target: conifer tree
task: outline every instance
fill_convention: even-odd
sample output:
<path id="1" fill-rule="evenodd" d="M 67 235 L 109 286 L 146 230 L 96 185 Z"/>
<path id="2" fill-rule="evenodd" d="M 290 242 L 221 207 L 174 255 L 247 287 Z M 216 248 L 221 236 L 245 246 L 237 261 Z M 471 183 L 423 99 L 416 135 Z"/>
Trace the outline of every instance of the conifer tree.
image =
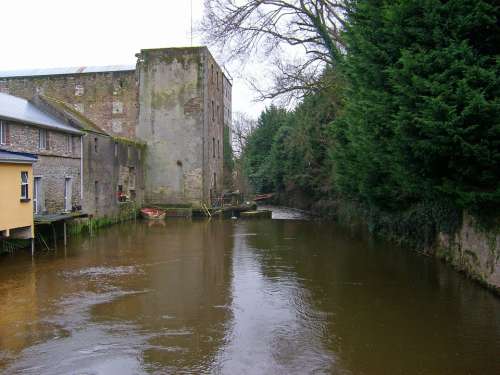
<path id="1" fill-rule="evenodd" d="M 350 13 L 345 37 L 347 48 L 343 69 L 349 86 L 345 94 L 345 109 L 341 120 L 335 123 L 336 147 L 334 153 L 337 181 L 342 192 L 361 199 L 366 204 L 387 210 L 400 210 L 420 202 L 449 201 L 463 209 L 491 209 L 500 206 L 500 8 L 494 0 L 400 0 L 396 1 L 374 0 L 358 0 Z"/>

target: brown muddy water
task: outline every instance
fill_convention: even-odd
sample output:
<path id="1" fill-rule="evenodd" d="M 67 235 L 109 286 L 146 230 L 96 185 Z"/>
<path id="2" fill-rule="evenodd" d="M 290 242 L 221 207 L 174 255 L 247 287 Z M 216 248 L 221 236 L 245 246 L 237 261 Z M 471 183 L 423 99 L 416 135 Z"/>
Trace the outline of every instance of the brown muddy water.
<path id="1" fill-rule="evenodd" d="M 94 238 L 73 237 L 65 251 L 61 244 L 57 252 L 38 252 L 33 260 L 27 252 L 0 257 L 0 374 L 168 374 L 187 373 L 258 374 L 500 374 L 500 300 L 439 262 L 332 224 L 301 220 L 213 221 L 169 221 L 162 225 L 138 221 L 101 229 Z M 278 211 L 274 217 L 301 217 L 295 213 Z"/>

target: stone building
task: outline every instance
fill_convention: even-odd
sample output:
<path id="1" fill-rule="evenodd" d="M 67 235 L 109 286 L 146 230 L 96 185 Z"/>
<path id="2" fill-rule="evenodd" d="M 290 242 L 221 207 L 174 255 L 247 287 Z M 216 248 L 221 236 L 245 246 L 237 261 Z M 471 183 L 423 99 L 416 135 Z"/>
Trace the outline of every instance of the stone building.
<path id="1" fill-rule="evenodd" d="M 82 132 L 76 128 L 48 113 L 43 111 L 33 103 L 27 100 L 10 95 L 0 93 L 0 148 L 6 151 L 27 153 L 38 155 L 38 160 L 33 167 L 34 184 L 33 189 L 33 210 L 39 214 L 46 213 L 67 212 L 81 208 L 82 201 L 82 173 Z"/>
<path id="2" fill-rule="evenodd" d="M 112 138 L 131 141 L 134 145 L 143 143 L 148 146 L 143 156 L 145 165 L 144 182 L 144 198 L 147 203 L 175 204 L 184 203 L 198 205 L 202 202 L 209 203 L 222 190 L 223 158 L 223 126 L 231 117 L 231 84 L 206 47 L 143 49 L 137 56 L 137 66 L 116 66 L 96 68 L 77 68 L 0 72 L 0 91 L 30 99 L 36 95 L 42 95 L 67 104 L 98 127 L 104 133 Z"/>
<path id="3" fill-rule="evenodd" d="M 89 119 L 82 115 L 72 107 L 62 101 L 44 96 L 37 96 L 33 100 L 39 107 L 71 124 L 83 132 L 83 161 L 82 165 L 83 177 L 83 198 L 82 203 L 84 212 L 95 217 L 107 217 L 111 219 L 117 219 L 130 215 L 135 206 L 141 206 L 144 201 L 144 179 L 143 156 L 145 148 L 145 144 L 138 141 L 112 136 Z"/>

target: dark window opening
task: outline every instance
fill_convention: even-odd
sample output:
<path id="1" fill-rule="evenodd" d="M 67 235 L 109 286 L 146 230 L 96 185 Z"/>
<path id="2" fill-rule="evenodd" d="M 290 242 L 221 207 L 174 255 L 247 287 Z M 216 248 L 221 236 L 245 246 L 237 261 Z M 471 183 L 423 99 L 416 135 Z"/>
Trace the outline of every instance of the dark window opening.
<path id="1" fill-rule="evenodd" d="M 95 181 L 94 186 L 95 203 L 97 209 L 97 205 L 99 200 L 99 188 L 98 181 Z"/>
<path id="2" fill-rule="evenodd" d="M 215 158 L 215 138 L 213 138 L 213 158 Z"/>
<path id="3" fill-rule="evenodd" d="M 94 138 L 94 150 L 96 154 L 98 151 L 98 138 Z"/>

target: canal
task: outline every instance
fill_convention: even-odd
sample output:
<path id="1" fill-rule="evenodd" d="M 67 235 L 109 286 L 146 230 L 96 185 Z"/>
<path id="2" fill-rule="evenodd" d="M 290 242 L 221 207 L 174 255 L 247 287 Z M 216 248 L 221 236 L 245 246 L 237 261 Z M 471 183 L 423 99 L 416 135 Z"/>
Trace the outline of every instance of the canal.
<path id="1" fill-rule="evenodd" d="M 270 374 L 482 374 L 500 374 L 500 300 L 444 265 L 432 259 L 371 238 L 360 232 L 325 223 L 303 220 L 299 215 L 277 210 L 275 217 L 289 220 L 168 221 L 164 223 L 130 222 L 102 229 L 92 238 L 84 236 L 71 238 L 65 250 L 61 244 L 56 252 L 38 252 L 34 258 L 24 251 L 0 258 L 0 374 L 168 374 L 173 373 Z"/>

